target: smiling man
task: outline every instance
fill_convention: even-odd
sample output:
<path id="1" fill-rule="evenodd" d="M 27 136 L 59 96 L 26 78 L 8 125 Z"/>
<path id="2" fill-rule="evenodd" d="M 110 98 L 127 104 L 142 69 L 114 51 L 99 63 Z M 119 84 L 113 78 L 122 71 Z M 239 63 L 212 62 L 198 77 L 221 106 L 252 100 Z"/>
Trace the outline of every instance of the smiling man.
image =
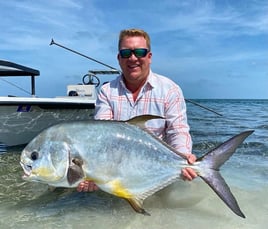
<path id="1" fill-rule="evenodd" d="M 147 129 L 179 152 L 184 154 L 187 159 L 189 164 L 192 164 L 196 159 L 195 155 L 191 153 L 192 149 L 192 142 L 187 121 L 186 106 L 183 94 L 180 87 L 168 78 L 152 72 L 150 67 L 152 60 L 151 44 L 149 35 L 144 31 L 140 29 L 129 29 L 122 30 L 119 36 L 118 51 L 117 57 L 122 70 L 122 74 L 112 81 L 102 86 L 96 104 L 95 119 L 118 120 L 128 120 L 136 116 L 149 114 L 164 117 L 164 119 L 156 119 L 148 121 Z M 77 189 L 79 191 L 93 191 L 97 189 L 96 185 L 92 182 L 85 181 L 80 184 Z M 188 180 L 194 179 L 197 175 L 193 169 L 189 168 L 184 168 L 181 172 L 183 179 Z"/>

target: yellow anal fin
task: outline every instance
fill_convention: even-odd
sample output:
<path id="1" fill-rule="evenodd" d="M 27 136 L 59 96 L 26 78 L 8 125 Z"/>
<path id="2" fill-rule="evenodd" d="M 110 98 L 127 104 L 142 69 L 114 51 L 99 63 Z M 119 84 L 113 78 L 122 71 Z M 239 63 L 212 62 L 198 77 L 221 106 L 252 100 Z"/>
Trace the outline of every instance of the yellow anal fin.
<path id="1" fill-rule="evenodd" d="M 138 201 L 134 199 L 126 199 L 134 210 L 138 213 L 149 216 L 151 215 L 143 209 L 141 205 L 141 201 Z"/>
<path id="2" fill-rule="evenodd" d="M 135 197 L 127 188 L 125 188 L 121 181 L 116 179 L 116 180 L 111 181 L 110 183 L 112 190 L 112 194 L 122 198 L 126 199 L 134 210 L 139 213 L 142 214 L 151 216 L 150 215 L 150 214 L 145 211 L 142 207 L 143 199 Z"/>
<path id="3" fill-rule="evenodd" d="M 112 194 L 122 198 L 129 199 L 133 197 L 132 193 L 130 193 L 128 189 L 124 187 L 124 185 L 120 182 L 122 181 L 115 179 L 117 180 L 114 180 L 110 182 L 109 181 L 111 188 Z"/>

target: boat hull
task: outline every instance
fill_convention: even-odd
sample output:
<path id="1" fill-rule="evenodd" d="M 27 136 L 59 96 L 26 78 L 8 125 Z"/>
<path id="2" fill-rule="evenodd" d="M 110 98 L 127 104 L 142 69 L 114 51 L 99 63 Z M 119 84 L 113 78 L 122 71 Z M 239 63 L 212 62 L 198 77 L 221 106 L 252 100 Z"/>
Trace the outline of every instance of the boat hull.
<path id="1" fill-rule="evenodd" d="M 16 98 L 18 97 L 12 98 L 0 97 L 0 143 L 8 146 L 25 145 L 43 130 L 60 122 L 78 120 L 87 120 L 93 118 L 95 105 L 94 101 L 76 98 L 70 98 L 66 99 L 62 98 Z"/>

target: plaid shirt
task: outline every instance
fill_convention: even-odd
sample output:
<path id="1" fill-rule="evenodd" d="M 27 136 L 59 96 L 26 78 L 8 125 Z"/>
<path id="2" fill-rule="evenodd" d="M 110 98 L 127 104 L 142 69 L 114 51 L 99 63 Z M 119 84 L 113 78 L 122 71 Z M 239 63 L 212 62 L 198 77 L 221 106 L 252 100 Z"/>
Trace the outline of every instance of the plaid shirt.
<path id="1" fill-rule="evenodd" d="M 191 153 L 192 147 L 192 142 L 187 121 L 186 106 L 183 94 L 179 86 L 169 79 L 163 76 L 154 73 L 151 71 L 135 102 L 133 99 L 132 94 L 125 86 L 122 75 L 118 76 L 115 80 L 103 85 L 100 90 L 96 103 L 95 119 L 118 120 L 127 120 L 133 117 L 146 114 L 161 116 L 166 119 L 158 119 L 150 120 L 146 123 L 146 127 L 152 132 L 178 151 L 182 153 Z"/>

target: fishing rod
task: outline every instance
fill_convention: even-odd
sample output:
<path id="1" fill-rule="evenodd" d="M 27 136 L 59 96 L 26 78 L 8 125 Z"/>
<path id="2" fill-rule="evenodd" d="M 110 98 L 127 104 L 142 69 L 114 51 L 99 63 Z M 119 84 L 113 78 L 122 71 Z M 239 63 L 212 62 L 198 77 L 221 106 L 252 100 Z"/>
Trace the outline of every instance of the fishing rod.
<path id="1" fill-rule="evenodd" d="M 79 55 L 84 57 L 90 60 L 100 64 L 113 70 L 115 70 L 120 72 L 122 72 L 117 69 L 113 67 L 102 62 L 90 57 L 79 52 L 71 49 L 55 42 L 53 39 L 53 37 L 50 44 L 50 45 L 54 45 L 53 44 L 65 49 Z"/>
<path id="2" fill-rule="evenodd" d="M 220 116 L 224 116 L 223 115 L 211 109 L 196 102 L 192 100 L 186 99 L 184 100 L 188 102 L 189 102 L 195 105 L 207 110 L 216 114 Z"/>
<path id="3" fill-rule="evenodd" d="M 109 65 L 97 60 L 93 58 L 83 54 L 77 51 L 71 49 L 60 44 L 55 42 L 52 37 L 52 41 L 51 39 L 50 45 L 54 45 L 53 44 L 65 49 L 79 55 L 84 57 L 90 60 L 100 64 L 113 70 L 117 71 L 121 73 L 121 71 Z M 213 110 L 198 103 L 188 99 L 185 99 L 185 101 L 186 101 L 202 108 L 216 114 L 220 116 L 222 116 L 223 115 Z"/>

